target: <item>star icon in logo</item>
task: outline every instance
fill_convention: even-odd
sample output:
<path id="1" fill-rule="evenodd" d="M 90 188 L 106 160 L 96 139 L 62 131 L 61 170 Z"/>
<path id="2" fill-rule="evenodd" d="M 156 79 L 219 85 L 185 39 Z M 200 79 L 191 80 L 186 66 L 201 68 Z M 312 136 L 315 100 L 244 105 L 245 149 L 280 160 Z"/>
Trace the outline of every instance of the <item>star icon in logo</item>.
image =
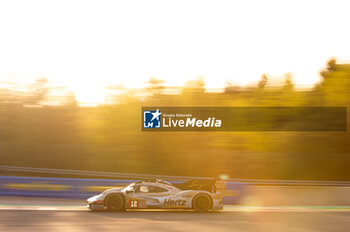
<path id="1" fill-rule="evenodd" d="M 160 113 L 158 108 L 157 111 L 155 113 L 151 113 L 153 116 L 151 120 L 152 121 L 157 118 L 158 121 L 160 119 L 158 118 L 161 114 L 161 111 Z"/>

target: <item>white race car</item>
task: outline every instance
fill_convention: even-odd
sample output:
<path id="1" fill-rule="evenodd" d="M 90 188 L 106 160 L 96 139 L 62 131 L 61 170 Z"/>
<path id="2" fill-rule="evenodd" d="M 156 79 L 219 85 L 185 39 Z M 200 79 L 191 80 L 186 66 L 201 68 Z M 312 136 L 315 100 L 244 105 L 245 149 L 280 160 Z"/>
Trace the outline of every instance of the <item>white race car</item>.
<path id="1" fill-rule="evenodd" d="M 100 194 L 87 199 L 89 209 L 94 210 L 121 211 L 128 209 L 163 208 L 161 209 L 193 209 L 197 211 L 222 210 L 223 206 L 223 202 L 222 200 L 224 188 L 222 188 L 223 184 L 213 180 L 193 180 L 178 184 L 171 184 L 165 181 L 157 180 L 147 180 L 133 183 L 124 188 L 112 188 L 105 191 Z M 219 191 L 219 186 L 222 189 Z"/>

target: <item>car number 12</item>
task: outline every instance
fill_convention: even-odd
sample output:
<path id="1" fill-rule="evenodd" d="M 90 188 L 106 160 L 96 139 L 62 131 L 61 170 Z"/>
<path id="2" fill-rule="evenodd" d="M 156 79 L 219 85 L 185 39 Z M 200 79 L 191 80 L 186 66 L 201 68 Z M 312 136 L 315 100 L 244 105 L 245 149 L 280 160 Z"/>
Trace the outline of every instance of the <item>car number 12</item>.
<path id="1" fill-rule="evenodd" d="M 133 208 L 138 208 L 138 201 L 136 200 L 131 200 L 130 203 L 130 207 Z"/>

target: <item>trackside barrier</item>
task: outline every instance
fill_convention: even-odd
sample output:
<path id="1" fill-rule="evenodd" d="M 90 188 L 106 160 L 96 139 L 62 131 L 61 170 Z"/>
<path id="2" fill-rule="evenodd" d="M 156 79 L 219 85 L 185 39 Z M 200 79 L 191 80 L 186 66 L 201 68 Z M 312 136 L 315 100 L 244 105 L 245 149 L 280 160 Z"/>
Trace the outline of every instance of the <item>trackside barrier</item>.
<path id="1" fill-rule="evenodd" d="M 77 178 L 81 178 L 81 176 L 94 177 L 101 177 L 115 179 L 126 179 L 133 180 L 141 178 L 160 179 L 169 181 L 171 180 L 176 181 L 174 180 L 180 181 L 196 179 L 205 180 L 212 180 L 214 177 L 200 177 L 178 176 L 157 175 L 126 173 L 105 172 L 97 171 L 70 170 L 64 169 L 41 168 L 31 167 L 12 166 L 4 165 L 0 165 L 0 172 L 8 174 L 5 175 L 14 175 L 11 173 L 27 173 L 26 176 L 31 175 L 28 173 L 42 173 L 47 174 L 66 175 L 70 178 L 76 176 Z M 252 186 L 337 186 L 350 187 L 350 181 L 322 181 L 300 180 L 273 180 L 251 179 L 228 179 L 225 181 L 234 182 L 241 182 Z"/>
<path id="2" fill-rule="evenodd" d="M 247 184 L 239 182 L 226 181 L 226 187 L 225 185 L 226 190 L 224 194 L 223 200 L 224 204 L 225 204 L 233 205 L 241 203 L 243 198 L 246 194 Z"/>
<path id="3" fill-rule="evenodd" d="M 39 197 L 74 199 L 84 199 L 102 192 L 107 189 L 114 187 L 123 187 L 137 180 L 90 179 L 68 178 L 52 178 L 30 177 L 22 177 L 0 176 L 0 195 L 5 196 Z M 245 184 L 236 182 L 226 182 L 226 191 L 223 198 L 224 204 L 237 204 L 243 197 L 245 193 Z M 185 181 L 168 181 L 172 183 L 182 183 Z"/>

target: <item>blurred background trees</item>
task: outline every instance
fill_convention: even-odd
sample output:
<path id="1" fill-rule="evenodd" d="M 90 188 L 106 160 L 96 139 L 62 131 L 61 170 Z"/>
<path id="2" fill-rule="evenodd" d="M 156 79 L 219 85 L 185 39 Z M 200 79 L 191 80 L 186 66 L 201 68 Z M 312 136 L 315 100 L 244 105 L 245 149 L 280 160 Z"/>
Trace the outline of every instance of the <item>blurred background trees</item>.
<path id="1" fill-rule="evenodd" d="M 338 64 L 335 59 L 330 59 L 325 70 L 320 73 L 323 79 L 312 91 L 295 91 L 292 74 L 286 74 L 284 84 L 278 88 L 269 88 L 269 78 L 267 74 L 262 75 L 261 81 L 253 88 L 241 88 L 229 82 L 223 93 L 213 93 L 205 92 L 205 80 L 201 77 L 188 81 L 178 94 L 165 94 L 166 88 L 162 79 L 150 78 L 145 92 L 152 93 L 142 98 L 137 97 L 140 91 L 127 90 L 121 86 L 109 87 L 111 92 L 109 104 L 89 108 L 77 106 L 74 94 L 63 88 L 49 86 L 45 78 L 39 79 L 29 86 L 25 94 L 9 84 L 6 88 L 0 89 L 0 165 L 7 165 L 120 172 L 174 175 L 205 176 L 218 176 L 225 173 L 232 178 L 285 179 L 330 180 L 350 180 L 350 157 L 349 134 L 340 132 L 157 132 L 141 132 L 141 106 L 323 106 L 348 106 L 350 102 L 350 64 Z M 56 95 L 57 91 L 65 94 Z"/>
<path id="2" fill-rule="evenodd" d="M 152 77 L 147 83 L 148 85 L 147 90 L 148 90 L 154 95 L 158 95 L 162 94 L 162 90 L 163 91 L 165 87 L 164 85 L 165 81 L 160 79 L 158 79 L 154 77 Z"/>

